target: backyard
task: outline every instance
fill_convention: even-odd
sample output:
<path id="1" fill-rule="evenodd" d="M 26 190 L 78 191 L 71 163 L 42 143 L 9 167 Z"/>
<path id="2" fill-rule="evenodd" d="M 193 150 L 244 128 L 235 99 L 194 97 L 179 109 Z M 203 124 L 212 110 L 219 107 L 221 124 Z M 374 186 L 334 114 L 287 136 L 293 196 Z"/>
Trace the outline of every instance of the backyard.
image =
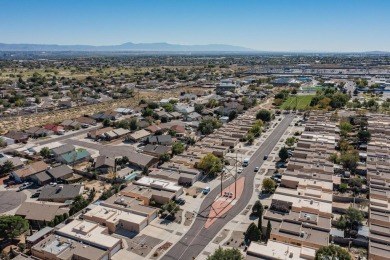
<path id="1" fill-rule="evenodd" d="M 291 96 L 282 104 L 280 108 L 283 109 L 304 109 L 310 106 L 310 103 L 314 95 L 303 95 L 301 96 Z"/>

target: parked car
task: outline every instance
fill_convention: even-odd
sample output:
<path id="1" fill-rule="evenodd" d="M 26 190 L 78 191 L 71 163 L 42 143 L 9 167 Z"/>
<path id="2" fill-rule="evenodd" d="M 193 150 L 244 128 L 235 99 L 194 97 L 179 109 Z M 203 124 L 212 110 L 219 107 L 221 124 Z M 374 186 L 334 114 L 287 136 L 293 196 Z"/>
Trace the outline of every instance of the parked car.
<path id="1" fill-rule="evenodd" d="M 175 200 L 176 203 L 180 205 L 184 205 L 186 203 L 185 199 L 181 198 L 179 198 Z"/>
<path id="2" fill-rule="evenodd" d="M 223 196 L 226 197 L 232 198 L 233 197 L 233 193 L 231 192 L 224 192 Z"/>
<path id="3" fill-rule="evenodd" d="M 27 188 L 32 186 L 34 184 L 31 182 L 27 182 L 23 183 L 19 188 L 19 191 L 21 191 Z"/>
<path id="4" fill-rule="evenodd" d="M 204 194 L 208 194 L 210 191 L 210 187 L 207 187 L 203 189 L 202 193 Z"/>
<path id="5" fill-rule="evenodd" d="M 263 160 L 267 160 L 268 159 L 268 155 L 264 155 Z"/>
<path id="6" fill-rule="evenodd" d="M 281 183 L 281 179 L 276 177 L 273 177 L 272 175 L 271 179 L 275 181 L 277 183 Z"/>
<path id="7" fill-rule="evenodd" d="M 259 171 L 259 167 L 255 167 L 254 171 L 257 172 Z"/>
<path id="8" fill-rule="evenodd" d="M 237 173 L 242 173 L 243 169 L 241 166 L 239 169 L 238 167 Z"/>

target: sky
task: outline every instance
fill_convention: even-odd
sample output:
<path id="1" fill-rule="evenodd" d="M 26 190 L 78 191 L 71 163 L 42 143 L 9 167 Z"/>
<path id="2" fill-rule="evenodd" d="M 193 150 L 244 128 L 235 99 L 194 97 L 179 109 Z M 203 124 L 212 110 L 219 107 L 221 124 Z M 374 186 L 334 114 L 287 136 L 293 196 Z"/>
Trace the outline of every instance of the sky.
<path id="1" fill-rule="evenodd" d="M 114 45 L 130 42 L 138 43 L 161 42 L 180 44 L 226 44 L 246 47 L 261 51 L 330 51 L 334 52 L 357 51 L 390 51 L 390 0 L 185 0 L 0 0 L 0 43 L 71 44 L 106 45 Z"/>

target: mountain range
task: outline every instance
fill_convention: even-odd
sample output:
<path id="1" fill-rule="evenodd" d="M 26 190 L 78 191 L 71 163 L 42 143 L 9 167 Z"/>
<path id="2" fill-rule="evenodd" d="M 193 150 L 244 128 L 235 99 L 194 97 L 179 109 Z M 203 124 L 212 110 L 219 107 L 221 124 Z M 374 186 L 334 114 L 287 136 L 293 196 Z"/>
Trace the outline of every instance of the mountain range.
<path id="1" fill-rule="evenodd" d="M 163 43 L 136 43 L 128 42 L 123 44 L 117 45 L 98 46 L 88 45 L 67 45 L 45 44 L 10 44 L 0 43 L 0 51 L 46 51 L 50 52 L 63 51 L 82 51 L 84 52 L 89 51 L 93 52 L 102 51 L 109 52 L 126 51 L 149 52 L 252 52 L 257 50 L 255 50 L 243 47 L 223 44 L 192 45 L 186 45 Z"/>

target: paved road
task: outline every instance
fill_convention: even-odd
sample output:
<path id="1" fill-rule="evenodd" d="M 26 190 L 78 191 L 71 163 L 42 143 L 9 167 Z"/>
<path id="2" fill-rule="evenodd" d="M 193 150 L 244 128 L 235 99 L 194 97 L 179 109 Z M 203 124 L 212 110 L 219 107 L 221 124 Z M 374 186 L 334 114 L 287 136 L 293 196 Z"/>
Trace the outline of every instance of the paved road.
<path id="1" fill-rule="evenodd" d="M 54 138 L 49 138 L 41 141 L 37 141 L 36 144 L 38 145 L 42 145 L 47 144 L 53 142 L 58 142 L 69 139 L 75 136 L 77 136 L 88 133 L 89 131 L 101 128 L 101 125 L 97 125 L 99 126 L 94 126 L 84 129 L 76 131 L 75 131 L 72 133 L 61 136 Z"/>
<path id="2" fill-rule="evenodd" d="M 225 225 L 241 212 L 248 204 L 252 196 L 254 187 L 253 186 L 255 174 L 254 167 L 263 165 L 263 156 L 271 153 L 273 149 L 292 121 L 295 115 L 287 115 L 274 130 L 272 134 L 264 141 L 252 157 L 249 165 L 244 170 L 240 177 L 244 176 L 246 177 L 244 190 L 238 202 L 224 215 L 217 220 L 207 229 L 203 228 L 210 210 L 210 207 L 220 192 L 220 186 L 216 187 L 207 195 L 202 203 L 197 216 L 193 224 L 187 233 L 182 237 L 180 241 L 173 246 L 163 257 L 162 260 L 181 259 L 191 259 L 199 255 L 202 251 Z M 231 178 L 223 183 L 223 186 L 226 187 L 235 181 Z"/>

